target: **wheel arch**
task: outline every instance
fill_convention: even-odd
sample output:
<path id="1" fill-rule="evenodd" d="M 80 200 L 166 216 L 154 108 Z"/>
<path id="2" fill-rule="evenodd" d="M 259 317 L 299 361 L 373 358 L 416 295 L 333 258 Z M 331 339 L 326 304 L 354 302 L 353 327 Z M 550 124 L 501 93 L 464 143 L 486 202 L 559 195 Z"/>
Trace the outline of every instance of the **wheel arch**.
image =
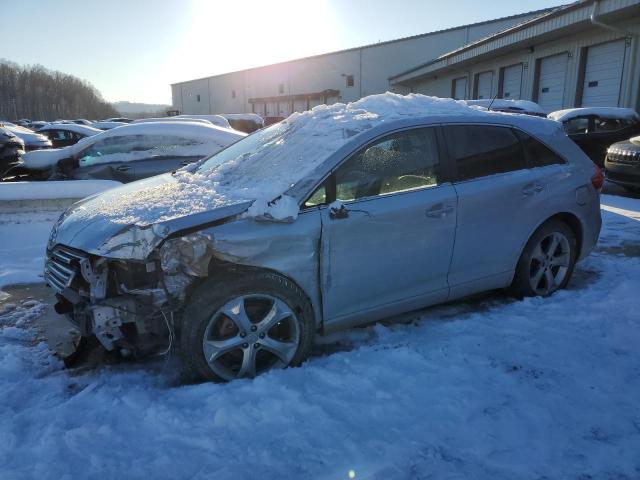
<path id="1" fill-rule="evenodd" d="M 309 304 L 313 317 L 313 323 L 318 331 L 322 325 L 321 312 L 314 303 L 310 295 L 301 284 L 289 275 L 279 270 L 263 266 L 257 266 L 237 263 L 224 261 L 213 257 L 209 263 L 208 270 L 209 276 L 200 278 L 199 281 L 194 283 L 189 294 L 193 293 L 201 283 L 213 277 L 220 277 L 222 279 L 230 275 L 239 276 L 255 274 L 257 272 L 265 272 L 280 276 L 300 290 Z"/>
<path id="2" fill-rule="evenodd" d="M 579 259 L 582 252 L 583 246 L 584 228 L 581 221 L 578 216 L 570 212 L 565 211 L 563 212 L 559 212 L 545 219 L 537 224 L 529 233 L 523 244 L 521 246 L 518 261 L 522 255 L 527 244 L 533 235 L 546 224 L 555 220 L 559 220 L 566 224 L 572 231 L 576 239 L 576 259 Z"/>

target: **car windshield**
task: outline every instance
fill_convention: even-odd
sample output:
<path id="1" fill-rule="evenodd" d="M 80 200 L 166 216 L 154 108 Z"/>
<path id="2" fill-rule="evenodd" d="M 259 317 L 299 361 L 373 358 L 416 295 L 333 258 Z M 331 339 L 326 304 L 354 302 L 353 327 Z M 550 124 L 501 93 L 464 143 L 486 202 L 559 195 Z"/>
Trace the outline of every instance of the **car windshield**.
<path id="1" fill-rule="evenodd" d="M 244 138 L 210 157 L 199 166 L 198 171 L 202 173 L 213 170 L 225 163 L 241 158 L 248 157 L 256 153 L 275 139 L 281 136 L 286 130 L 288 125 L 284 122 L 273 125 L 265 129 L 258 131 L 251 135 Z"/>

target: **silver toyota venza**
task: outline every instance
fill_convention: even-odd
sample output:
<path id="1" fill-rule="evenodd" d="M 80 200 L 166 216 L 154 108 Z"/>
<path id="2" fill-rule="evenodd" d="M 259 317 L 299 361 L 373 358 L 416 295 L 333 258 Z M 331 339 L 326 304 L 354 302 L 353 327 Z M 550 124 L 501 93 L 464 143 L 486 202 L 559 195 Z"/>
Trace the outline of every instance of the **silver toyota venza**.
<path id="1" fill-rule="evenodd" d="M 522 115 L 491 112 L 448 99 L 386 93 L 345 105 L 320 106 L 254 133 L 213 156 L 178 171 L 126 185 L 78 202 L 62 215 L 52 231 L 47 248 L 45 280 L 57 293 L 56 311 L 67 316 L 85 336 L 95 335 L 105 348 L 137 356 L 178 348 L 186 375 L 195 379 L 229 380 L 301 363 L 311 351 L 314 335 L 367 322 L 492 289 L 508 288 L 518 296 L 547 296 L 568 285 L 575 263 L 589 254 L 596 243 L 601 225 L 599 198 L 602 174 L 554 121 Z"/>

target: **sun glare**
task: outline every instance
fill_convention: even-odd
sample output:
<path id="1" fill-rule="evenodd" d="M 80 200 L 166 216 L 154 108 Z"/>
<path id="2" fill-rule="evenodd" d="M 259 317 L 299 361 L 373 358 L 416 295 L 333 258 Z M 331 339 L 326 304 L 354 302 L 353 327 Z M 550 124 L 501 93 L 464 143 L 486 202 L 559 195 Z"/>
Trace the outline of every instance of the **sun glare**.
<path id="1" fill-rule="evenodd" d="M 334 31 L 331 9 L 327 1 L 317 0 L 310 2 L 291 0 L 262 1 L 250 0 L 242 3 L 242 8 L 237 2 L 223 1 L 193 0 L 190 6 L 188 29 L 172 54 L 171 64 L 182 80 L 268 64 L 329 51 L 339 48 Z"/>

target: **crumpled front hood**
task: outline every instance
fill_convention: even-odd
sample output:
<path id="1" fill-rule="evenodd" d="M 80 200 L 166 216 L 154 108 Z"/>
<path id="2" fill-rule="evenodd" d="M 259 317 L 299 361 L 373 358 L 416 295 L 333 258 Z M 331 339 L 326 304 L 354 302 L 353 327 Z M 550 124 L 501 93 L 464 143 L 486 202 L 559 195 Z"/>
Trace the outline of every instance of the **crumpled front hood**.
<path id="1" fill-rule="evenodd" d="M 87 198 L 71 206 L 60 218 L 54 227 L 49 242 L 49 248 L 56 244 L 61 244 L 103 257 L 130 259 L 143 259 L 168 236 L 179 231 L 218 221 L 242 213 L 250 207 L 252 202 L 248 201 L 223 204 L 212 203 L 211 208 L 204 208 L 202 203 L 194 205 L 190 212 L 184 210 L 168 212 L 151 204 L 147 206 L 144 218 L 129 218 L 125 215 L 114 215 L 114 211 L 111 207 L 115 204 L 138 199 L 143 202 L 149 191 L 162 191 L 166 186 L 171 195 L 171 200 L 177 204 L 189 202 L 190 191 L 171 188 L 177 182 L 171 174 L 165 174 L 124 185 Z"/>

